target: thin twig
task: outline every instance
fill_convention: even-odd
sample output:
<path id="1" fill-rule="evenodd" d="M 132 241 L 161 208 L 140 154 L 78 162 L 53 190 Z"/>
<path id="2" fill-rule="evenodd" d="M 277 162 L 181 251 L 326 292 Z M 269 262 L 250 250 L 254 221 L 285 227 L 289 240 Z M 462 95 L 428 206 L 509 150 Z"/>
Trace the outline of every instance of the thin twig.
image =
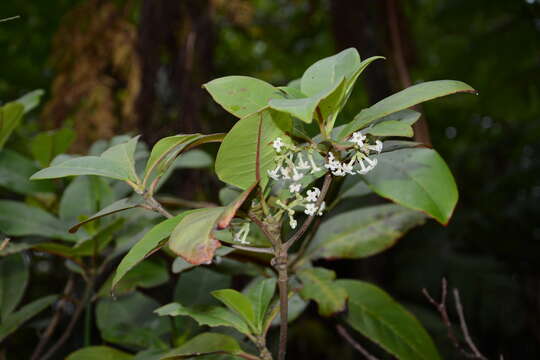
<path id="1" fill-rule="evenodd" d="M 290 263 L 289 268 L 294 271 L 296 265 L 298 264 L 303 257 L 307 249 L 309 244 L 314 237 L 322 221 L 321 217 L 318 217 L 315 221 L 315 222 L 307 238 L 303 241 L 299 250 L 295 255 L 294 260 Z"/>
<path id="2" fill-rule="evenodd" d="M 311 224 L 315 218 L 316 215 L 310 215 L 304 222 L 299 230 L 292 236 L 287 240 L 283 246 L 287 251 L 297 240 L 301 238 L 308 229 Z M 325 176 L 321 192 L 315 206 L 319 208 L 323 201 L 327 193 L 331 183 L 332 179 L 332 175 L 328 172 Z"/>
<path id="3" fill-rule="evenodd" d="M 338 324 L 336 327 L 339 334 L 357 350 L 369 360 L 378 360 L 378 358 L 369 353 L 369 352 L 356 341 L 352 338 L 352 336 L 348 333 L 344 327 Z"/>
<path id="4" fill-rule="evenodd" d="M 466 342 L 472 352 L 477 359 L 486 360 L 488 359 L 482 354 L 480 352 L 472 340 L 470 335 L 468 329 L 465 319 L 458 289 L 454 288 L 453 291 L 456 308 L 459 318 L 462 332 Z"/>
<path id="5" fill-rule="evenodd" d="M 424 295 L 432 305 L 436 308 L 440 315 L 444 324 L 447 328 L 447 332 L 448 336 L 455 348 L 463 354 L 466 358 L 474 359 L 487 360 L 478 350 L 472 341 L 470 337 L 463 313 L 462 307 L 457 289 L 454 289 L 454 294 L 456 305 L 456 309 L 458 313 L 462 330 L 467 344 L 472 352 L 470 352 L 464 349 L 455 335 L 453 331 L 453 327 L 449 317 L 446 305 L 447 293 L 447 282 L 445 278 L 442 278 L 441 283 L 441 299 L 439 303 L 431 296 L 425 288 L 421 290 Z"/>
<path id="6" fill-rule="evenodd" d="M 0 23 L 9 21 L 19 19 L 20 17 L 20 15 L 15 15 L 17 16 L 13 16 L 8 18 L 0 19 Z"/>
<path id="7" fill-rule="evenodd" d="M 140 206 L 149 210 L 157 212 L 167 218 L 171 218 L 174 216 L 166 210 L 162 205 L 161 203 L 156 200 L 153 196 L 147 194 L 145 197 L 145 203 L 141 205 Z"/>
<path id="8" fill-rule="evenodd" d="M 68 298 L 73 288 L 74 282 L 73 274 L 71 274 L 68 279 L 64 288 L 63 293 L 62 299 L 58 302 L 56 310 L 48 326 L 41 337 L 40 340 L 31 357 L 31 360 L 38 360 L 41 353 L 50 340 L 59 323 L 62 312 L 64 302 L 68 302 L 67 298 Z"/>
<path id="9" fill-rule="evenodd" d="M 193 201 L 174 197 L 168 196 L 159 196 L 155 199 L 163 204 L 174 207 L 189 208 L 197 209 L 200 208 L 204 208 L 217 207 L 218 205 L 214 203 L 201 201 Z"/>
<path id="10" fill-rule="evenodd" d="M 55 354 L 58 349 L 60 349 L 72 334 L 74 328 L 82 312 L 91 298 L 94 286 L 94 282 L 95 278 L 91 277 L 86 284 L 86 286 L 82 297 L 74 312 L 68 325 L 61 336 L 53 346 L 49 350 L 40 360 L 47 360 Z"/>
<path id="11" fill-rule="evenodd" d="M 265 248 L 246 246 L 241 245 L 237 245 L 233 244 L 235 245 L 230 245 L 234 248 L 237 249 L 251 252 L 260 253 L 274 254 L 274 250 L 271 248 Z"/>

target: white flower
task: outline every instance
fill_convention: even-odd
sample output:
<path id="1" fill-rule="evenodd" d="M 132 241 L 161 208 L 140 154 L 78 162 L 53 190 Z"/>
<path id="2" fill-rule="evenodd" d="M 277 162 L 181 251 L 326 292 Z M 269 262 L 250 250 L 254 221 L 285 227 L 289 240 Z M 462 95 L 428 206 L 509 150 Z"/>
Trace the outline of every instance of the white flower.
<path id="1" fill-rule="evenodd" d="M 296 168 L 293 168 L 293 174 L 292 179 L 293 181 L 297 181 L 301 180 L 304 176 L 302 173 L 297 171 Z"/>
<path id="2" fill-rule="evenodd" d="M 326 206 L 325 202 L 323 201 L 320 207 L 319 208 L 317 215 L 320 216 L 322 216 Z"/>
<path id="3" fill-rule="evenodd" d="M 241 228 L 234 236 L 234 241 L 235 241 L 241 244 L 249 244 L 249 241 L 246 239 L 250 229 L 249 224 L 250 223 L 245 223 Z"/>
<path id="4" fill-rule="evenodd" d="M 279 172 L 281 168 L 279 166 L 272 170 L 267 170 L 268 175 L 273 179 L 275 180 L 279 180 L 280 178 Z"/>
<path id="5" fill-rule="evenodd" d="M 347 173 L 343 170 L 342 165 L 343 164 L 339 164 L 339 166 L 336 170 L 332 171 L 332 174 L 335 176 L 345 176 L 346 174 Z"/>
<path id="6" fill-rule="evenodd" d="M 378 153 L 382 153 L 381 152 L 383 148 L 383 144 L 380 140 L 376 140 L 376 141 L 375 145 L 368 145 L 367 148 Z"/>
<path id="7" fill-rule="evenodd" d="M 305 205 L 305 208 L 304 213 L 309 216 L 314 216 L 317 211 L 317 206 L 313 203 L 309 203 Z"/>
<path id="8" fill-rule="evenodd" d="M 302 154 L 303 153 L 299 153 L 298 156 L 298 162 L 297 169 L 303 170 L 307 170 L 310 169 L 310 164 L 306 161 L 304 161 Z"/>
<path id="9" fill-rule="evenodd" d="M 328 169 L 333 172 L 337 170 L 341 167 L 341 165 L 339 161 L 335 160 L 334 154 L 330 152 L 328 155 L 327 162 L 324 166 Z"/>
<path id="10" fill-rule="evenodd" d="M 290 169 L 288 168 L 282 168 L 284 167 L 280 168 L 280 171 L 283 177 L 283 179 L 287 179 L 286 180 L 290 179 Z"/>
<path id="11" fill-rule="evenodd" d="M 285 145 L 280 137 L 277 137 L 273 142 L 272 146 L 273 146 L 276 152 L 279 153 L 281 151 L 281 147 L 283 147 Z"/>
<path id="12" fill-rule="evenodd" d="M 354 143 L 360 147 L 364 146 L 364 141 L 366 138 L 366 136 L 359 132 L 360 131 L 353 133 L 349 140 L 349 142 L 350 142 Z"/>
<path id="13" fill-rule="evenodd" d="M 289 191 L 292 193 L 296 193 L 300 191 L 301 189 L 301 184 L 299 183 L 293 183 L 289 185 Z"/>
<path id="14" fill-rule="evenodd" d="M 312 189 L 307 191 L 307 196 L 306 201 L 311 202 L 316 202 L 320 194 L 320 190 L 318 188 L 314 187 Z"/>
<path id="15" fill-rule="evenodd" d="M 369 164 L 370 169 L 372 169 L 377 165 L 378 161 L 375 157 L 375 159 L 370 159 L 369 157 L 365 157 L 366 162 Z"/>
<path id="16" fill-rule="evenodd" d="M 353 175 L 356 173 L 353 170 L 354 160 L 355 162 L 355 157 L 353 157 L 347 164 L 343 163 L 340 168 L 344 171 L 342 172 Z"/>
<path id="17" fill-rule="evenodd" d="M 357 173 L 363 175 L 369 172 L 370 171 L 377 165 L 378 161 L 377 159 L 369 159 L 368 157 L 364 157 L 363 159 L 359 159 L 359 163 L 361 167 L 361 170 Z M 368 166 L 366 167 L 363 161 L 364 160 L 368 163 Z"/>
<path id="18" fill-rule="evenodd" d="M 308 159 L 311 165 L 312 170 L 311 171 L 312 174 L 321 170 L 321 168 L 320 168 L 316 165 L 314 160 L 312 154 L 308 154 Z"/>
<path id="19" fill-rule="evenodd" d="M 367 173 L 372 169 L 370 168 L 366 168 L 366 167 L 362 159 L 359 159 L 358 162 L 359 163 L 361 168 L 357 173 L 363 175 Z"/>
<path id="20" fill-rule="evenodd" d="M 291 216 L 289 216 L 289 224 L 291 228 L 291 229 L 295 229 L 297 226 L 297 220 L 296 220 Z"/>

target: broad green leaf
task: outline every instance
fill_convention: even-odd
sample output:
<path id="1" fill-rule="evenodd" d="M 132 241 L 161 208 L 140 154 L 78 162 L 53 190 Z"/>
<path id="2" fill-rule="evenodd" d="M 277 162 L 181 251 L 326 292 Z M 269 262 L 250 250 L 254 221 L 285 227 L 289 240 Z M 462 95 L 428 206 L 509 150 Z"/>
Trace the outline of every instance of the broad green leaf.
<path id="1" fill-rule="evenodd" d="M 236 340 L 229 336 L 221 334 L 208 332 L 197 336 L 188 341 L 188 342 L 177 348 L 172 350 L 160 359 L 165 360 L 183 359 L 201 355 L 221 353 L 234 354 L 242 354 L 243 352 L 240 346 Z"/>
<path id="2" fill-rule="evenodd" d="M 114 239 L 113 235 L 122 228 L 124 223 L 124 219 L 119 218 L 114 221 L 106 226 L 102 227 L 94 234 L 79 241 L 73 248 L 73 255 L 78 256 L 93 256 L 94 254 L 98 254 L 103 251 L 110 242 Z"/>
<path id="3" fill-rule="evenodd" d="M 39 89 L 32 91 L 22 96 L 16 100 L 14 101 L 16 102 L 24 106 L 24 113 L 27 113 L 32 110 L 38 106 L 41 100 L 41 97 L 45 94 L 44 90 L 40 89 Z"/>
<path id="4" fill-rule="evenodd" d="M 25 322 L 36 315 L 43 310 L 55 302 L 58 297 L 54 295 L 50 295 L 52 296 L 47 296 L 34 301 L 24 306 L 19 310 L 11 314 L 4 319 L 0 325 L 0 343 L 9 335 L 16 330 Z"/>
<path id="5" fill-rule="evenodd" d="M 447 224 L 452 214 L 458 199 L 458 191 L 453 177 L 445 162 L 436 151 L 426 148 L 410 148 L 379 154 L 378 159 L 378 164 L 374 169 L 364 176 L 365 181 L 374 192 L 397 203 L 406 207 L 424 212 L 442 224 Z"/>
<path id="6" fill-rule="evenodd" d="M 215 101 L 223 107 L 227 111 L 239 118 L 257 112 L 268 105 L 269 99 L 279 98 L 283 97 L 282 93 L 275 87 L 259 79 L 243 76 L 228 76 L 213 80 L 203 85 Z"/>
<path id="7" fill-rule="evenodd" d="M 374 121 L 388 115 L 408 108 L 423 102 L 447 95 L 458 93 L 476 93 L 476 90 L 463 82 L 450 80 L 440 80 L 421 83 L 405 89 L 382 100 L 370 107 L 363 110 L 349 123 L 342 130 L 339 137 L 343 139 L 355 131 L 360 129 L 368 125 Z"/>
<path id="8" fill-rule="evenodd" d="M 28 282 L 29 274 L 28 267 L 25 263 L 23 256 L 19 253 L 14 255 L 5 257 L 0 260 L 0 322 L 3 322 L 15 309 L 23 297 Z"/>
<path id="9" fill-rule="evenodd" d="M 141 203 L 135 200 L 129 198 L 125 198 L 117 201 L 107 206 L 85 220 L 73 226 L 69 230 L 69 232 L 72 233 L 76 232 L 81 226 L 89 222 L 94 221 L 102 217 L 114 214 L 115 213 L 131 209 L 138 207 Z"/>
<path id="10" fill-rule="evenodd" d="M 149 349 L 137 353 L 133 359 L 131 360 L 159 360 L 165 355 L 168 350 L 156 349 Z"/>
<path id="11" fill-rule="evenodd" d="M 168 319 L 162 318 L 153 313 L 153 310 L 160 306 L 159 304 L 151 298 L 138 292 L 134 292 L 127 295 L 122 296 L 117 299 L 105 298 L 101 298 L 98 302 L 96 309 L 96 321 L 102 337 L 105 341 L 121 345 L 140 348 L 156 347 L 160 347 L 164 345 L 161 336 L 169 332 L 170 328 Z"/>
<path id="12" fill-rule="evenodd" d="M 202 169 L 212 167 L 214 160 L 207 152 L 199 149 L 195 149 L 185 152 L 181 157 L 177 158 L 171 166 L 171 168 L 176 169 Z"/>
<path id="13" fill-rule="evenodd" d="M 155 226 L 144 235 L 143 238 L 136 243 L 123 258 L 117 268 L 112 284 L 112 290 L 116 286 L 121 279 L 136 265 L 146 258 L 148 254 L 159 248 L 163 240 L 169 236 L 176 226 L 191 211 L 187 211 L 172 218 L 163 221 Z"/>
<path id="14" fill-rule="evenodd" d="M 373 122 L 374 125 L 379 124 L 386 121 L 397 121 L 402 122 L 411 126 L 418 121 L 422 114 L 412 109 L 403 109 L 405 110 L 398 111 L 383 117 Z"/>
<path id="15" fill-rule="evenodd" d="M 205 267 L 196 267 L 196 268 L 181 274 L 175 287 L 174 297 L 174 301 L 178 302 L 185 306 L 210 305 L 218 305 L 219 303 L 211 294 L 212 291 L 228 288 L 231 284 L 231 276 L 227 275 L 222 272 L 215 271 Z"/>
<path id="16" fill-rule="evenodd" d="M 299 87 L 283 86 L 285 87 L 278 87 L 278 88 L 283 94 L 285 99 L 298 99 L 308 97 L 300 91 Z"/>
<path id="17" fill-rule="evenodd" d="M 31 178 L 33 180 L 55 178 L 80 175 L 95 175 L 113 178 L 119 180 L 130 181 L 135 183 L 139 182 L 135 169 L 134 162 L 134 154 L 138 136 L 123 143 L 115 145 L 106 150 L 99 156 L 86 156 L 73 158 L 46 168 L 34 174 Z"/>
<path id="18" fill-rule="evenodd" d="M 224 289 L 220 290 L 212 291 L 212 296 L 213 296 L 222 302 L 230 309 L 242 317 L 246 322 L 251 327 L 256 330 L 257 329 L 257 325 L 256 315 L 254 311 L 254 305 L 251 301 L 249 297 L 235 290 L 231 289 Z"/>
<path id="19" fill-rule="evenodd" d="M 104 346 L 90 346 L 78 350 L 70 354 L 66 359 L 67 360 L 126 360 L 130 360 L 134 359 L 132 355 L 127 353 L 110 347 Z"/>
<path id="20" fill-rule="evenodd" d="M 29 143 L 29 147 L 34 159 L 36 159 L 42 167 L 47 167 L 56 156 L 67 151 L 75 138 L 75 132 L 68 128 L 63 128 L 61 129 L 52 131 L 42 132 L 36 135 Z"/>
<path id="21" fill-rule="evenodd" d="M 22 236 L 33 235 L 42 236 L 69 241 L 76 241 L 77 237 L 67 232 L 67 225 L 45 211 L 39 208 L 27 205 L 21 202 L 6 200 L 0 200 L 0 231 L 8 235 L 15 236 Z"/>
<path id="22" fill-rule="evenodd" d="M 356 49 L 350 48 L 337 54 L 320 60 L 311 65 L 304 73 L 301 79 L 301 91 L 308 96 L 311 96 L 333 87 L 339 82 L 341 78 L 351 79 L 353 75 L 360 67 L 360 57 Z"/>
<path id="23" fill-rule="evenodd" d="M 107 180 L 103 178 L 94 176 L 81 176 L 72 180 L 70 184 L 65 189 L 59 204 L 59 218 L 63 221 L 71 225 L 78 222 L 81 215 L 88 216 L 98 211 L 100 207 L 108 205 L 115 199 L 115 195 Z"/>
<path id="24" fill-rule="evenodd" d="M 440 356 L 431 338 L 416 318 L 381 289 L 371 284 L 362 281 L 352 280 L 338 280 L 337 283 L 349 293 L 349 309 L 346 320 L 349 325 L 396 357 L 401 360 L 438 360 Z"/>
<path id="25" fill-rule="evenodd" d="M 138 288 L 150 288 L 162 285 L 169 280 L 169 274 L 164 260 L 158 258 L 156 259 L 143 261 L 137 265 L 123 277 L 121 281 L 115 286 L 115 296 L 126 294 Z M 103 285 L 98 293 L 101 296 L 109 296 L 112 289 L 112 285 L 113 275 L 111 275 Z"/>
<path id="26" fill-rule="evenodd" d="M 394 245 L 399 238 L 412 228 L 424 223 L 425 217 L 422 213 L 394 204 L 385 204 L 351 210 L 337 215 L 324 222 L 315 236 L 307 251 L 307 256 L 314 260 L 319 258 L 334 259 L 346 258 L 351 259 L 364 258 L 381 252 Z"/>
<path id="27" fill-rule="evenodd" d="M 300 291 L 300 295 L 305 299 L 310 299 L 315 301 L 318 305 L 320 315 L 325 316 L 330 316 L 336 313 L 341 312 L 345 309 L 347 293 L 335 280 L 336 275 L 333 271 L 319 267 L 314 268 L 306 268 L 298 272 L 298 275 L 302 282 L 303 287 Z"/>
<path id="28" fill-rule="evenodd" d="M 226 183 L 236 186 L 244 190 L 248 188 L 254 183 L 259 181 L 260 186 L 264 188 L 268 181 L 268 171 L 275 167 L 274 159 L 276 154 L 271 144 L 279 136 L 283 141 L 290 144 L 291 140 L 283 132 L 292 127 L 290 116 L 271 110 L 264 110 L 239 120 L 225 137 L 219 149 L 215 165 L 215 170 L 219 178 Z"/>
<path id="29" fill-rule="evenodd" d="M 32 195 L 36 193 L 50 193 L 54 192 L 54 187 L 52 181 L 41 181 L 39 182 L 29 181 L 29 177 L 39 169 L 32 161 L 21 155 L 13 151 L 5 149 L 0 151 L 0 186 L 17 193 L 25 195 Z"/>
<path id="30" fill-rule="evenodd" d="M 182 219 L 174 229 L 169 239 L 169 247 L 176 255 L 180 256 L 185 260 L 193 264 L 197 264 L 210 263 L 214 255 L 215 250 L 221 246 L 220 242 L 214 238 L 213 232 L 220 217 L 222 216 L 224 209 L 223 207 L 198 209 L 191 212 Z"/>
<path id="31" fill-rule="evenodd" d="M 171 161 L 170 157 L 178 150 L 182 149 L 193 140 L 200 139 L 202 135 L 200 134 L 191 134 L 187 135 L 177 135 L 164 138 L 160 140 L 156 143 L 152 149 L 151 153 L 146 165 L 144 180 L 147 181 L 147 179 L 151 174 L 157 166 L 159 164 L 164 161 Z"/>
<path id="32" fill-rule="evenodd" d="M 0 108 L 0 148 L 1 150 L 12 133 L 14 129 L 18 126 L 22 118 L 24 111 L 24 106 L 18 103 L 8 103 Z"/>
<path id="33" fill-rule="evenodd" d="M 269 107 L 277 111 L 285 113 L 297 118 L 306 123 L 311 123 L 315 115 L 316 110 L 318 106 L 321 113 L 320 115 L 324 120 L 338 114 L 337 113 L 340 109 L 340 101 L 344 94 L 345 79 L 341 78 L 332 86 L 321 91 L 309 97 L 286 99 L 272 99 L 269 103 Z"/>
<path id="34" fill-rule="evenodd" d="M 404 122 L 399 121 L 395 120 L 388 120 L 390 121 L 385 121 L 366 129 L 365 133 L 375 136 L 382 137 L 398 136 L 399 137 L 412 137 L 414 134 L 412 126 Z"/>
<path id="35" fill-rule="evenodd" d="M 253 305 L 254 310 L 255 314 L 255 318 L 256 324 L 259 330 L 262 331 L 262 327 L 264 323 L 265 317 L 267 311 L 271 301 L 274 295 L 276 286 L 276 278 L 269 278 L 267 279 L 260 279 L 254 284 L 248 288 L 245 294 L 249 299 Z"/>
<path id="36" fill-rule="evenodd" d="M 194 319 L 200 326 L 205 325 L 213 327 L 223 326 L 232 327 L 244 334 L 251 334 L 251 333 L 247 325 L 240 317 L 228 310 L 220 306 L 208 306 L 202 305 L 191 307 L 187 307 L 177 303 L 170 303 L 155 310 L 156 313 L 161 316 L 188 316 Z"/>

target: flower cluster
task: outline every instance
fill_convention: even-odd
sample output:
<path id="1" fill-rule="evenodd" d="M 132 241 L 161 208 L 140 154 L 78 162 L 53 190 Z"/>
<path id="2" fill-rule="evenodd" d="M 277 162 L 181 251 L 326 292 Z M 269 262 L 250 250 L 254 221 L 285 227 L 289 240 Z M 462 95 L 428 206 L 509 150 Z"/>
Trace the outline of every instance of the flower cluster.
<path id="1" fill-rule="evenodd" d="M 278 199 L 276 203 L 286 211 L 288 215 L 289 219 L 289 224 L 292 229 L 295 229 L 297 225 L 297 221 L 294 217 L 295 213 L 295 208 L 299 206 L 304 208 L 304 213 L 309 216 L 313 216 L 316 215 L 321 216 L 325 208 L 325 202 L 323 201 L 320 206 L 316 204 L 321 193 L 320 189 L 313 187 L 307 191 L 306 196 L 304 197 L 297 193 L 295 195 L 295 199 L 288 204 L 285 204 Z"/>
<path id="2" fill-rule="evenodd" d="M 245 223 L 241 225 L 240 229 L 235 233 L 234 234 L 233 241 L 237 242 L 241 244 L 246 245 L 250 243 L 247 239 L 250 230 L 250 226 L 249 222 L 245 222 Z"/>
<path id="3" fill-rule="evenodd" d="M 324 166 L 335 176 L 344 176 L 348 174 L 352 175 L 357 174 L 365 174 L 372 170 L 377 164 L 377 159 L 370 159 L 369 156 L 372 152 L 379 153 L 382 151 L 383 143 L 377 139 L 374 145 L 366 142 L 366 136 L 359 132 L 354 132 L 348 141 L 354 144 L 351 156 L 349 160 L 344 162 L 338 161 L 332 152 L 329 153 Z"/>

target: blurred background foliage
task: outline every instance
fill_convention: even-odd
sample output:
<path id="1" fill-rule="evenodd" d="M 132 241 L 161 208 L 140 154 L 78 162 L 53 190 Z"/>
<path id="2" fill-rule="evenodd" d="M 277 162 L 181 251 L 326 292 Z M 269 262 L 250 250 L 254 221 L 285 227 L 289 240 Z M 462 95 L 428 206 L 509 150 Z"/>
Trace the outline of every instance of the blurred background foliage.
<path id="1" fill-rule="evenodd" d="M 535 0 L 377 0 L 50 0 L 0 1 L 0 18 L 18 15 L 22 18 L 0 24 L 0 100 L 5 103 L 39 87 L 45 90 L 45 105 L 31 113 L 36 122 L 29 122 L 9 140 L 14 148 L 39 131 L 67 127 L 76 131 L 71 152 L 85 152 L 94 141 L 127 132 L 140 133 L 149 144 L 172 133 L 222 131 L 231 128 L 234 118 L 220 110 L 201 89 L 201 84 L 213 78 L 234 74 L 253 76 L 281 85 L 300 76 L 311 62 L 347 47 L 357 47 L 362 57 L 384 55 L 388 60 L 371 65 L 341 120 L 349 120 L 355 111 L 415 82 L 442 79 L 460 79 L 479 90 L 480 97 L 457 96 L 423 105 L 427 127 L 415 129 L 421 140 L 430 141 L 448 162 L 460 187 L 460 201 L 452 221 L 446 229 L 433 222 L 410 233 L 389 251 L 366 260 L 343 262 L 335 268 L 340 276 L 355 277 L 376 282 L 419 316 L 432 333 L 446 358 L 456 357 L 436 314 L 419 292 L 425 287 L 435 294 L 444 275 L 461 293 L 471 332 L 490 359 L 502 352 L 508 359 L 531 359 L 540 358 L 540 102 L 540 2 Z M 330 359 L 342 350 L 343 342 L 331 329 L 312 320 L 314 311 L 303 314 L 291 331 L 290 358 Z M 195 175 L 188 172 L 174 189 L 187 194 Z M 22 342 L 14 338 L 7 346 L 16 349 Z M 57 282 L 58 274 L 40 281 Z"/>

